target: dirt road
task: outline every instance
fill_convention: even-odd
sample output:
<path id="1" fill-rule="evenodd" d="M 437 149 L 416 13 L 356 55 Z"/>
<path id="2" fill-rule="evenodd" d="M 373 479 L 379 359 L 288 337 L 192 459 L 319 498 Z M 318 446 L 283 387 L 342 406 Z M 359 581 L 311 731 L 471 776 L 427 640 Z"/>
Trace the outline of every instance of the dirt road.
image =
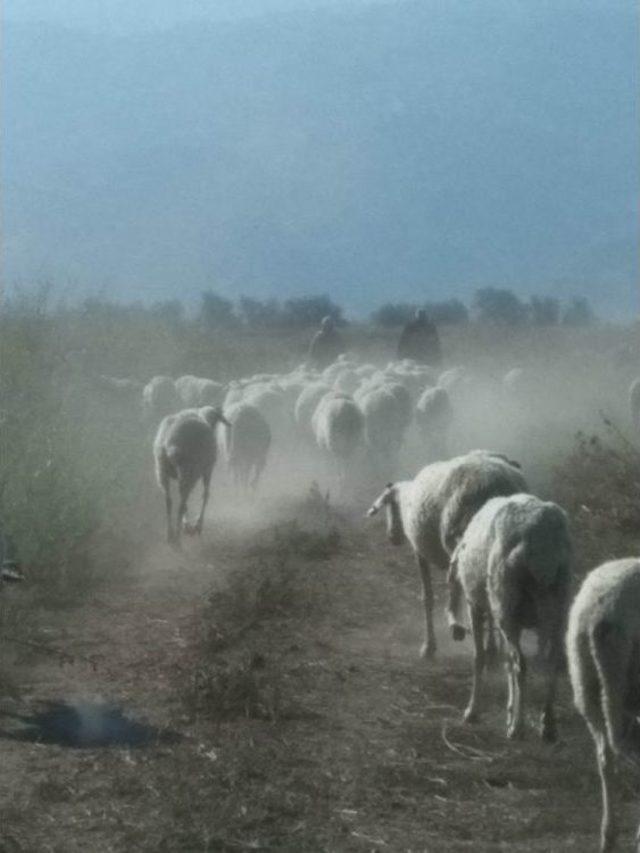
<path id="1" fill-rule="evenodd" d="M 0 851 L 78 852 L 135 851 L 537 851 L 596 850 L 599 799 L 592 746 L 581 722 L 573 715 L 566 684 L 561 693 L 559 721 L 561 741 L 552 747 L 541 744 L 531 724 L 526 741 L 513 745 L 504 738 L 504 688 L 502 672 L 489 677 L 486 719 L 473 729 L 459 724 L 470 682 L 469 648 L 444 646 L 436 664 L 417 659 L 420 634 L 418 583 L 408 551 L 386 545 L 381 528 L 366 532 L 360 523 L 342 520 L 339 532 L 311 539 L 297 526 L 251 538 L 228 529 L 189 547 L 181 558 L 159 546 L 149 554 L 135 579 L 103 590 L 82 609 L 46 614 L 47 642 L 83 657 L 63 665 L 48 656 L 23 657 L 18 672 L 19 698 L 2 697 L 0 756 Z M 633 832 L 634 794 L 625 778 L 624 830 Z"/>

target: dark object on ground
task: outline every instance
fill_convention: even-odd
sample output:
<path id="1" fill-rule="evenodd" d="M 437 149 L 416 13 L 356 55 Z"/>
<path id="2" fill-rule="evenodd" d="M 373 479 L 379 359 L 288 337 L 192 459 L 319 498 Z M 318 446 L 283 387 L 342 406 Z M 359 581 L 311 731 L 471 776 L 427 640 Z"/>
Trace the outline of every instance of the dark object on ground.
<path id="1" fill-rule="evenodd" d="M 28 742 L 53 744 L 70 747 L 91 748 L 109 746 L 123 746 L 134 747 L 178 742 L 181 738 L 180 734 L 131 719 L 115 706 L 99 703 L 80 702 L 71 704 L 53 701 L 45 703 L 42 710 L 29 714 L 3 712 L 3 717 L 18 721 L 19 725 L 0 729 L 0 737 Z"/>
<path id="2" fill-rule="evenodd" d="M 17 583 L 23 581 L 24 577 L 14 544 L 10 536 L 4 533 L 0 529 L 0 582 L 7 583 Z"/>

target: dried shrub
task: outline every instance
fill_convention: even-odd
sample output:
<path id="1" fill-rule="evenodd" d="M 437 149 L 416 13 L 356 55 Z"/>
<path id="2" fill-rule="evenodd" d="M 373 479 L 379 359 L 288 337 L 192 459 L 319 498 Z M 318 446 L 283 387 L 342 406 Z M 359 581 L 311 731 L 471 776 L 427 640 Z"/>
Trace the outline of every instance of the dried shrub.
<path id="1" fill-rule="evenodd" d="M 603 561 L 636 553 L 640 542 L 640 454 L 611 421 L 605 420 L 607 431 L 605 436 L 577 434 L 574 449 L 565 461 L 554 470 L 553 497 L 567 510 L 570 515 L 578 558 L 578 571 L 583 572 Z"/>

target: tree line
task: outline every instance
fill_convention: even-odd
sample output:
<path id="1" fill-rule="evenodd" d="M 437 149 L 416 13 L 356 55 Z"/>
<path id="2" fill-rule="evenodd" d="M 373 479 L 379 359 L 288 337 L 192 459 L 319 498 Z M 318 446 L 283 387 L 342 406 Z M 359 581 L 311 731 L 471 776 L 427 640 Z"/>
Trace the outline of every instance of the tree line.
<path id="1" fill-rule="evenodd" d="M 398 328 L 410 321 L 418 309 L 424 309 L 435 325 L 461 325 L 473 322 L 497 324 L 510 327 L 545 327 L 552 326 L 583 327 L 593 324 L 597 319 L 587 297 L 575 297 L 565 303 L 555 297 L 534 295 L 525 301 L 508 289 L 488 287 L 476 291 L 469 305 L 456 298 L 439 301 L 385 303 L 373 310 L 368 317 L 369 325 L 380 328 Z M 201 293 L 194 320 L 201 327 L 208 330 L 222 329 L 283 330 L 306 329 L 317 326 L 324 317 L 331 316 L 339 327 L 348 325 L 343 309 L 326 294 L 303 296 L 283 301 L 272 298 L 264 300 L 242 296 L 235 302 L 211 290 Z M 84 310 L 94 316 L 119 315 L 138 311 L 155 315 L 166 327 L 178 329 L 191 321 L 181 300 L 169 300 L 146 306 L 141 303 L 127 305 L 91 298 L 84 301 Z"/>
<path id="2" fill-rule="evenodd" d="M 386 303 L 376 308 L 368 317 L 371 325 L 383 328 L 401 327 L 413 317 L 417 309 L 424 309 L 435 325 L 457 325 L 472 322 L 493 323 L 514 327 L 529 325 L 538 327 L 562 325 L 572 327 L 586 326 L 595 322 L 595 315 L 587 297 L 576 297 L 564 303 L 556 297 L 534 295 L 524 301 L 509 289 L 486 287 L 476 291 L 469 306 L 457 298 L 438 301 L 406 303 Z M 338 325 L 347 325 L 343 309 L 327 295 L 305 296 L 280 302 L 276 299 L 259 300 L 242 295 L 236 303 L 212 291 L 201 293 L 199 318 L 203 325 L 210 328 L 248 327 L 254 329 L 288 329 L 314 327 L 326 316 L 331 316 Z"/>

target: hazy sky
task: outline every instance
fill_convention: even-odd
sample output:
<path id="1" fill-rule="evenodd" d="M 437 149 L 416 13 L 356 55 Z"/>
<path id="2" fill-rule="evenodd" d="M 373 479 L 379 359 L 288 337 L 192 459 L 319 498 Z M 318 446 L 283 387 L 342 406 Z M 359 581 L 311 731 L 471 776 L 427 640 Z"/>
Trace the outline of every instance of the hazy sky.
<path id="1" fill-rule="evenodd" d="M 28 22 L 42 21 L 69 26 L 83 27 L 97 31 L 106 31 L 123 33 L 170 27 L 195 21 L 234 21 L 277 13 L 307 10 L 326 7 L 341 8 L 376 3 L 395 2 L 395 0 L 4 0 L 4 17 L 9 20 Z"/>
<path id="2" fill-rule="evenodd" d="M 624 316 L 638 310 L 638 24 L 635 0 L 354 0 L 127 0 L 4 0 L 2 161 L 5 277 L 26 282 L 49 277 L 75 295 L 106 288 L 117 298 L 194 298 L 208 286 L 232 297 L 241 292 L 260 298 L 326 291 L 352 311 L 362 313 L 381 302 L 460 297 L 468 300 L 478 286 L 508 286 L 522 295 L 553 293 L 566 298 L 587 292 L 600 311 Z"/>

